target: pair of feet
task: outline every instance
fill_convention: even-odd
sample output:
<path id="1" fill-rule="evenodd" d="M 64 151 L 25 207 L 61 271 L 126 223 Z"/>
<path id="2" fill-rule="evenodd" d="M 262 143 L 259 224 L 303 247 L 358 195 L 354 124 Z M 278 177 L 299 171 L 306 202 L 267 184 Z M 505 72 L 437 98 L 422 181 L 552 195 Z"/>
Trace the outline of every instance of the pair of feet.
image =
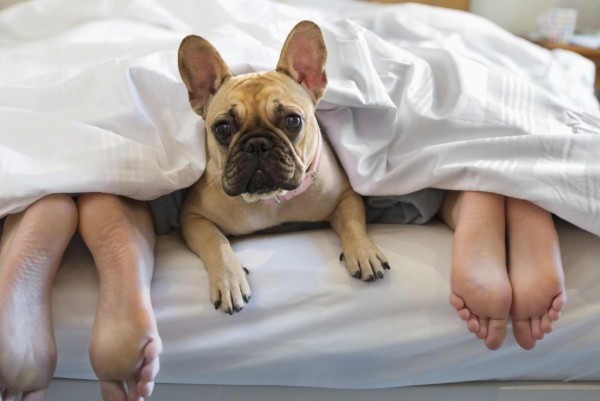
<path id="1" fill-rule="evenodd" d="M 518 344 L 525 349 L 535 348 L 536 342 L 552 331 L 554 322 L 558 319 L 566 299 L 558 239 L 551 214 L 529 202 L 488 193 L 466 192 L 461 195 L 456 220 L 452 259 L 450 303 L 457 311 L 460 318 L 466 321 L 468 329 L 484 342 L 489 349 L 496 349 L 501 346 L 506 336 L 508 320 L 512 320 L 513 334 Z"/>
<path id="2" fill-rule="evenodd" d="M 109 212 L 96 216 L 106 222 L 113 212 L 120 213 L 118 199 L 103 195 L 89 196 L 83 200 L 89 203 L 82 210 L 69 196 L 53 195 L 42 199 L 23 212 L 8 217 L 5 222 L 0 243 L 0 401 L 14 401 L 21 395 L 23 401 L 45 401 L 48 385 L 54 373 L 57 357 L 52 318 L 51 298 L 52 284 L 63 253 L 73 234 L 78 228 L 84 238 L 89 237 L 89 245 L 97 246 L 102 239 L 94 236 L 100 224 L 93 215 L 86 224 L 81 225 L 82 213 L 97 213 L 98 207 Z M 101 277 L 98 302 L 89 352 L 92 365 L 100 381 L 103 399 L 107 401 L 137 401 L 151 394 L 154 380 L 158 371 L 161 346 L 149 294 L 149 272 L 139 271 L 131 276 L 139 275 L 139 280 L 117 279 L 123 272 L 109 270 L 119 262 L 108 259 L 97 261 Z M 103 252 L 118 258 L 128 258 L 128 252 Z M 124 231 L 115 235 L 135 236 L 139 234 Z"/>

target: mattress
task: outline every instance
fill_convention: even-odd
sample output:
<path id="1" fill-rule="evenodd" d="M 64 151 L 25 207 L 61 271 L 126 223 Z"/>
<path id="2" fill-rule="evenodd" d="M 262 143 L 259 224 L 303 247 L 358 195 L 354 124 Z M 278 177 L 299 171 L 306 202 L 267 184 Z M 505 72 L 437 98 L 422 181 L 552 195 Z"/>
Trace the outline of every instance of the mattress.
<path id="1" fill-rule="evenodd" d="M 521 350 L 510 335 L 500 350 L 490 352 L 470 333 L 449 304 L 449 267 L 452 233 L 443 223 L 433 221 L 425 225 L 369 225 L 369 234 L 390 260 L 392 269 L 383 280 L 367 283 L 351 278 L 339 260 L 340 241 L 330 229 L 242 237 L 233 241 L 234 251 L 249 269 L 253 298 L 241 313 L 231 316 L 218 311 L 210 304 L 206 271 L 199 260 L 176 235 L 159 236 L 156 249 L 156 266 L 152 286 L 152 298 L 164 347 L 157 383 L 297 386 L 348 389 L 378 389 L 403 386 L 490 380 L 600 381 L 600 269 L 600 238 L 563 221 L 557 222 L 565 271 L 568 302 L 554 330 L 531 351 Z M 59 359 L 55 378 L 95 379 L 86 353 L 96 303 L 98 278 L 90 255 L 77 239 L 69 248 L 58 273 L 54 288 L 53 306 Z"/>

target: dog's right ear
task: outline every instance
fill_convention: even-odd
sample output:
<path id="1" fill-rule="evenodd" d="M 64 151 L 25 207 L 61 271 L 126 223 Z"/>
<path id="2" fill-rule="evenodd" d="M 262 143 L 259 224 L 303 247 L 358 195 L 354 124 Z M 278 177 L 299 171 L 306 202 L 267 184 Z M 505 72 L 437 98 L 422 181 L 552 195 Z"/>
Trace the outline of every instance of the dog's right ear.
<path id="1" fill-rule="evenodd" d="M 184 38 L 179 48 L 178 57 L 178 62 L 180 74 L 188 90 L 189 98 L 193 110 L 201 116 L 205 117 L 206 107 L 211 97 L 215 94 L 226 78 L 231 77 L 231 72 L 217 50 L 206 40 L 198 36 L 191 35 Z"/>

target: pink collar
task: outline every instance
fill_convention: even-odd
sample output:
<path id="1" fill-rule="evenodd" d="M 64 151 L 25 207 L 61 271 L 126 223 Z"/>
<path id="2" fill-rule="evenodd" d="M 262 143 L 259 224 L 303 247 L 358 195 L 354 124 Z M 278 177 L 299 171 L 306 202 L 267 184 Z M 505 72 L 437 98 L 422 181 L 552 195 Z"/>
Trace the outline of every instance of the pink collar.
<path id="1" fill-rule="evenodd" d="M 321 155 L 322 151 L 322 141 L 321 134 L 319 131 L 317 141 L 318 139 L 316 153 L 312 163 L 307 173 L 305 178 L 299 187 L 280 196 L 275 196 L 271 198 L 263 199 L 264 203 L 273 205 L 282 203 L 282 201 L 287 201 L 300 194 L 307 190 L 317 178 L 318 174 L 317 172 L 320 162 Z"/>

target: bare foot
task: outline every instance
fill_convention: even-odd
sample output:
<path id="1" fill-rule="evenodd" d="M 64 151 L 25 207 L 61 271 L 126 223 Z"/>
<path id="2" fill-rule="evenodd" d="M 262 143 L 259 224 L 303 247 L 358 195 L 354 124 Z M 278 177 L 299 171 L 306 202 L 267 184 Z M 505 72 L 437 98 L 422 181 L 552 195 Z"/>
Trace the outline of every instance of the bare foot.
<path id="1" fill-rule="evenodd" d="M 119 288 L 115 287 L 104 287 L 100 295 L 89 350 L 91 362 L 95 372 L 101 381 L 101 390 L 103 399 L 107 401 L 138 400 L 150 396 L 153 390 L 155 377 L 159 369 L 159 354 L 163 350 L 150 303 L 143 300 L 136 301 L 128 296 L 125 288 Z M 125 291 L 125 296 L 114 296 L 116 291 Z"/>
<path id="2" fill-rule="evenodd" d="M 16 399 L 17 395 L 21 393 L 24 401 L 41 401 L 45 399 L 46 389 L 53 375 L 56 363 L 56 348 L 53 329 L 51 305 L 51 288 L 59 264 L 65 249 L 75 231 L 77 220 L 77 212 L 74 201 L 69 197 L 62 195 L 51 195 L 36 202 L 23 212 L 10 216 L 6 219 L 0 243 L 0 400 Z"/>
<path id="3" fill-rule="evenodd" d="M 479 192 L 465 192 L 459 195 L 456 217 L 455 232 L 453 242 L 451 273 L 451 287 L 450 302 L 457 311 L 460 318 L 466 321 L 468 329 L 484 342 L 489 349 L 496 349 L 500 347 L 506 335 L 506 327 L 511 305 L 511 288 L 506 268 L 504 202 L 504 197 L 499 195 Z"/>
<path id="4" fill-rule="evenodd" d="M 525 349 L 534 349 L 537 340 L 541 340 L 545 333 L 551 333 L 554 323 L 559 317 L 566 300 L 563 271 L 557 233 L 550 213 L 529 202 L 512 198 L 507 200 L 507 223 L 509 247 L 509 276 L 513 291 L 511 315 L 513 323 L 513 333 L 518 344 Z"/>
<path id="5" fill-rule="evenodd" d="M 151 395 L 159 366 L 159 358 L 162 348 L 150 299 L 150 285 L 154 261 L 153 257 L 154 235 L 151 217 L 144 204 L 110 195 L 98 194 L 88 194 L 79 198 L 78 203 L 80 211 L 80 231 L 94 258 L 100 278 L 99 297 L 89 350 L 92 366 L 101 383 L 102 396 L 105 401 L 140 400 Z"/>

